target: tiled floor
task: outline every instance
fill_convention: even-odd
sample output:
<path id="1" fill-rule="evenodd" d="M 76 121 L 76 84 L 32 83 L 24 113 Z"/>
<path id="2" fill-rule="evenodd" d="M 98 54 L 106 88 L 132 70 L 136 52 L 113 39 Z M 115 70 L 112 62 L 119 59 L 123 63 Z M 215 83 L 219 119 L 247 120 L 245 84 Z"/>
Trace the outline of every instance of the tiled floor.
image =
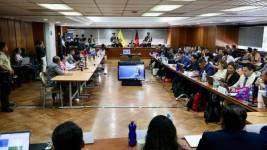
<path id="1" fill-rule="evenodd" d="M 93 131 L 95 138 L 126 137 L 128 131 L 127 124 L 133 120 L 137 123 L 138 129 L 146 129 L 153 116 L 160 114 L 165 114 L 170 111 L 173 115 L 173 120 L 176 127 L 178 135 L 193 134 L 197 134 L 207 130 L 215 130 L 220 128 L 220 125 L 216 124 L 205 124 L 203 117 L 203 113 L 188 112 L 180 102 L 176 102 L 170 90 L 170 84 L 164 84 L 152 76 L 148 70 L 146 72 L 146 81 L 144 81 L 142 87 L 138 86 L 121 86 L 121 83 L 117 79 L 117 60 L 108 60 L 106 67 L 108 72 L 107 76 L 102 74 L 98 79 L 99 85 L 90 90 L 86 91 L 91 94 L 88 99 L 81 99 L 81 100 L 86 108 L 80 109 L 66 109 L 48 108 L 44 109 L 40 107 L 28 107 L 31 106 L 41 106 L 40 93 L 39 95 L 40 83 L 37 81 L 26 84 L 12 92 L 11 98 L 17 105 L 17 107 L 13 113 L 0 113 L 0 132 L 28 130 L 32 133 L 31 139 L 31 143 L 46 142 L 50 140 L 50 137 L 53 130 L 58 124 L 68 120 L 71 120 L 77 123 L 82 127 L 84 131 Z M 145 64 L 148 65 L 148 59 Z"/>

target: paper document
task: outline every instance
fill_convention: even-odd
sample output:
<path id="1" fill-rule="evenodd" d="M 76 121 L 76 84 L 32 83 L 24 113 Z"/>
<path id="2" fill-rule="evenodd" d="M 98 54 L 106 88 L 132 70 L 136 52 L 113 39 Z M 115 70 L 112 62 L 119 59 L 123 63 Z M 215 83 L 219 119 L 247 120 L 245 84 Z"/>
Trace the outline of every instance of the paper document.
<path id="1" fill-rule="evenodd" d="M 93 133 L 91 132 L 87 132 L 83 133 L 83 139 L 85 144 L 90 144 L 94 143 Z"/>
<path id="2" fill-rule="evenodd" d="M 188 136 L 184 136 L 185 140 L 188 142 L 189 146 L 193 148 L 197 147 L 202 136 L 203 135 L 190 135 Z"/>

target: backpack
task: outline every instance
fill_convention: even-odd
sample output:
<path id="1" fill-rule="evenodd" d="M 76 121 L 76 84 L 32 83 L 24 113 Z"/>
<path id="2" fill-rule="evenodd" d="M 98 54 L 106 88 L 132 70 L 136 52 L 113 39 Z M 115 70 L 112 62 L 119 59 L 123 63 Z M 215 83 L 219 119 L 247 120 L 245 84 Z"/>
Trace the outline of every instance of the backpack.
<path id="1" fill-rule="evenodd" d="M 220 121 L 221 113 L 221 109 L 220 100 L 218 96 L 213 94 L 211 94 L 209 101 L 208 101 L 206 109 L 204 113 L 205 122 L 207 123 L 210 122 L 218 122 Z"/>
<path id="2" fill-rule="evenodd" d="M 198 112 L 204 111 L 205 109 L 205 100 L 203 98 L 203 94 L 199 92 L 197 92 L 193 97 L 192 110 Z"/>

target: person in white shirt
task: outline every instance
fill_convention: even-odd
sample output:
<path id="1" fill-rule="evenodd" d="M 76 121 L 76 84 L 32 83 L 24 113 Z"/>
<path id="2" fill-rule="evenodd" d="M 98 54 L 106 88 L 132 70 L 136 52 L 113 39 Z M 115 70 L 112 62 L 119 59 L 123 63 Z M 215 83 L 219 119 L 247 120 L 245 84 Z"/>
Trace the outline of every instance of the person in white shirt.
<path id="1" fill-rule="evenodd" d="M 229 53 L 225 50 L 224 49 L 223 54 L 222 60 L 224 60 L 228 63 L 233 62 L 235 62 L 234 56 L 233 58 L 230 54 L 229 56 Z"/>
<path id="2" fill-rule="evenodd" d="M 214 79 L 220 80 L 224 80 L 226 77 L 227 69 L 227 65 L 226 61 L 222 60 L 219 62 L 217 69 L 218 67 L 218 71 L 212 76 Z"/>
<path id="3" fill-rule="evenodd" d="M 256 81 L 257 77 L 257 76 L 254 71 L 255 69 L 254 65 L 253 65 L 249 63 L 250 64 L 246 64 L 243 68 L 243 75 L 241 75 L 241 76 L 237 82 L 238 83 L 236 83 L 232 86 L 230 88 L 244 87 L 248 87 L 252 86 L 252 84 Z"/>

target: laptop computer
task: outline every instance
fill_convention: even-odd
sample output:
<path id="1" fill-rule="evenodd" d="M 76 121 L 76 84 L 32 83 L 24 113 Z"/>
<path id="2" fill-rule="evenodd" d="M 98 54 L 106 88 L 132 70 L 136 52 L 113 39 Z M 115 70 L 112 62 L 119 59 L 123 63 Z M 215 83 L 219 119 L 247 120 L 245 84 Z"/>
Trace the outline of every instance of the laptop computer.
<path id="1" fill-rule="evenodd" d="M 16 132 L 4 133 L 0 133 L 0 149 L 15 150 L 29 150 L 30 140 L 30 132 L 26 131 L 22 132 Z"/>
<path id="2" fill-rule="evenodd" d="M 22 65 L 26 65 L 30 64 L 30 58 L 29 57 L 26 57 L 22 58 L 21 66 Z"/>

